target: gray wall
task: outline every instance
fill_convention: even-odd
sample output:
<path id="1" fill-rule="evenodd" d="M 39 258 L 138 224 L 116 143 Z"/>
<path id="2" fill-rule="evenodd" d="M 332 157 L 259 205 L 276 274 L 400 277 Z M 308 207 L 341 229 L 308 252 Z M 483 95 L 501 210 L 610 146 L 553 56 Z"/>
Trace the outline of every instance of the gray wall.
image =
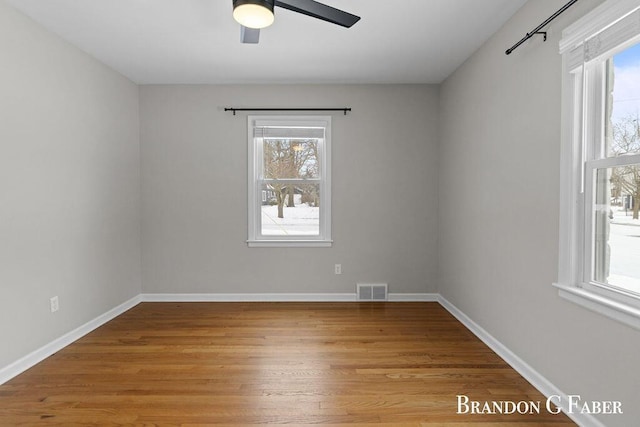
<path id="1" fill-rule="evenodd" d="M 353 293 L 357 282 L 389 282 L 391 292 L 418 293 L 435 292 L 437 215 L 436 130 L 438 90 L 436 86 L 145 86 L 141 87 L 141 124 L 143 215 L 143 291 L 149 293 Z M 222 112 L 224 106 L 350 106 L 354 111 L 346 116 L 333 114 L 332 168 L 333 248 L 247 248 L 247 115 Z M 342 263 L 343 275 L 333 275 L 334 263 Z"/>
<path id="2" fill-rule="evenodd" d="M 0 367 L 8 364 L 140 293 L 139 214 L 139 146 L 138 89 L 134 84 L 43 29 L 0 0 L 0 180 L 0 343 Z M 52 315 L 49 309 L 49 298 L 55 295 L 60 297 L 60 311 Z"/>
<path id="3" fill-rule="evenodd" d="M 635 426 L 640 416 L 640 371 L 638 364 L 640 341 L 638 331 L 560 299 L 551 284 L 557 279 L 558 262 L 560 117 L 561 113 L 561 58 L 557 50 L 561 30 L 601 2 L 593 0 L 579 2 L 552 24 L 549 40 L 545 43 L 538 36 L 507 57 L 503 52 L 529 30 L 555 12 L 559 6 L 556 0 L 537 0 L 529 2 L 486 44 L 449 78 L 441 86 L 439 161 L 439 290 L 441 294 L 566 393 L 580 394 L 586 399 L 623 400 L 625 415 L 601 419 L 609 426 Z"/>

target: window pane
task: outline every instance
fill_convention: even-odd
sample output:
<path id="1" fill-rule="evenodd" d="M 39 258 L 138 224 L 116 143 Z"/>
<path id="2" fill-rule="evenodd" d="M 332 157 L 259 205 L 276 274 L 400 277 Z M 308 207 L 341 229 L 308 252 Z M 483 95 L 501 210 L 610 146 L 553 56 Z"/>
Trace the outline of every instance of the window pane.
<path id="1" fill-rule="evenodd" d="M 606 115 L 607 119 L 606 134 L 607 156 L 612 157 L 628 154 L 640 153 L 640 63 L 640 43 L 619 53 L 607 62 L 607 91 L 610 95 L 606 104 Z"/>
<path id="2" fill-rule="evenodd" d="M 265 179 L 316 179 L 320 177 L 319 173 L 318 150 L 318 140 L 314 139 L 307 139 L 303 140 L 295 139 L 265 139 L 263 141 L 264 175 Z"/>
<path id="3" fill-rule="evenodd" d="M 261 210 L 261 234 L 267 236 L 320 236 L 320 184 L 313 184 L 289 185 L 273 183 L 264 183 L 261 189 L 261 195 L 264 195 Z"/>
<path id="4" fill-rule="evenodd" d="M 639 217 L 640 199 L 640 165 L 629 165 L 597 170 L 596 181 L 594 220 L 595 224 L 593 278 L 597 282 L 610 285 L 640 294 L 640 221 Z"/>

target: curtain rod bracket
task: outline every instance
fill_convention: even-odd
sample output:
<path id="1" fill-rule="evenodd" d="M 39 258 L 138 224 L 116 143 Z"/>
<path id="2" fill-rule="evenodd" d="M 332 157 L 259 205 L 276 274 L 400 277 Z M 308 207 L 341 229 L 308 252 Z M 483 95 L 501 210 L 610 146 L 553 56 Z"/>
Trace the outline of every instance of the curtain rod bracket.
<path id="1" fill-rule="evenodd" d="M 547 40 L 547 32 L 545 31 L 539 31 L 533 34 L 543 35 L 543 41 L 546 42 Z"/>

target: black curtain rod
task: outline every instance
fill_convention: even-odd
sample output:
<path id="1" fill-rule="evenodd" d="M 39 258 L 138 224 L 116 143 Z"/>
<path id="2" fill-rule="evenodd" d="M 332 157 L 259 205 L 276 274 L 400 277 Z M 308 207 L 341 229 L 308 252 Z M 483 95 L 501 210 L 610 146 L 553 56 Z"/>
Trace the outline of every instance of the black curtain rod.
<path id="1" fill-rule="evenodd" d="M 235 117 L 237 111 L 291 111 L 309 111 L 307 112 L 316 111 L 342 111 L 345 115 L 352 110 L 350 107 L 330 108 L 236 108 L 231 107 L 227 108 L 223 108 L 225 112 L 232 111 Z"/>
<path id="2" fill-rule="evenodd" d="M 510 48 L 505 51 L 506 55 L 510 55 L 513 51 L 530 38 L 537 34 L 543 34 L 545 42 L 547 38 L 547 32 L 539 31 L 544 27 L 556 18 L 579 0 L 571 0 L 555 13 L 541 24 L 530 32 L 518 42 Z"/>

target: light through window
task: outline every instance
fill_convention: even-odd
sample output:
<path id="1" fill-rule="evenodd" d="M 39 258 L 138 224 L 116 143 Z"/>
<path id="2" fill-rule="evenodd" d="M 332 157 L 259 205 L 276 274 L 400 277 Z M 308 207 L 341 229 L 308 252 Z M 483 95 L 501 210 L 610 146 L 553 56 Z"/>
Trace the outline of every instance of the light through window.
<path id="1" fill-rule="evenodd" d="M 250 181 L 249 186 L 249 244 L 259 246 L 274 246 L 291 244 L 310 246 L 325 245 L 330 242 L 330 171 L 329 167 L 330 125 L 330 117 L 261 117 L 255 116 L 249 118 Z"/>
<path id="2" fill-rule="evenodd" d="M 615 55 L 606 62 L 606 95 L 604 112 L 605 133 L 602 149 L 604 161 L 612 162 L 618 166 L 596 169 L 593 174 L 594 184 L 593 233 L 593 245 L 592 280 L 598 283 L 612 286 L 621 290 L 640 295 L 640 164 L 634 163 L 626 164 L 625 160 L 627 156 L 640 153 L 640 43 Z"/>

